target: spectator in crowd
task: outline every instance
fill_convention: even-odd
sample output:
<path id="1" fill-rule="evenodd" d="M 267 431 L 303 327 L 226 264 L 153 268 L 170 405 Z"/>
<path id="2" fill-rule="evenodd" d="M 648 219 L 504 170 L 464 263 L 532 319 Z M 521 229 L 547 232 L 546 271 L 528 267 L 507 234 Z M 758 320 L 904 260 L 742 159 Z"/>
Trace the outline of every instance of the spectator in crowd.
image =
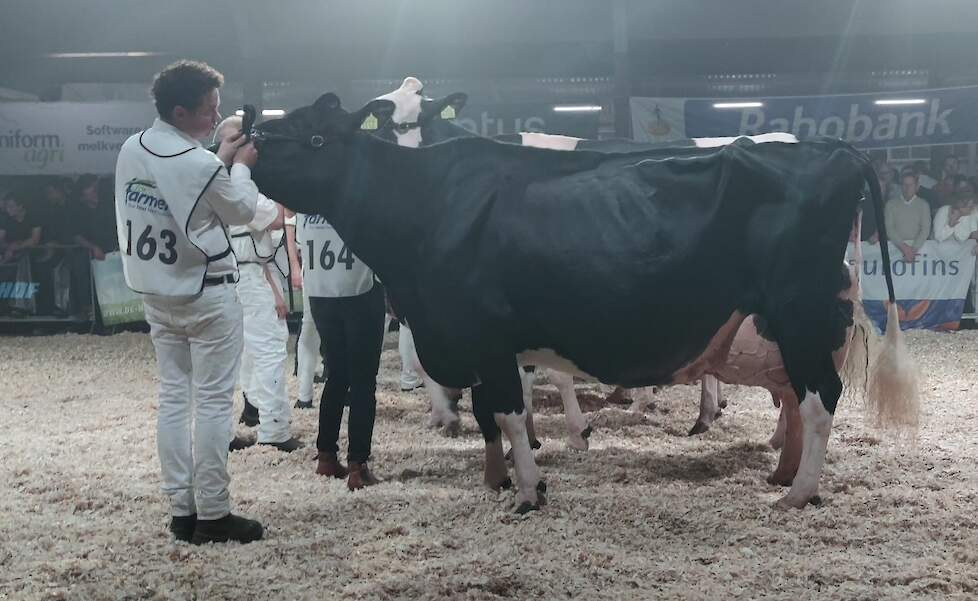
<path id="1" fill-rule="evenodd" d="M 68 201 L 67 181 L 61 178 L 45 178 L 40 187 L 40 194 L 39 221 L 42 226 L 42 242 L 46 245 L 55 246 L 74 245 L 74 225 L 71 218 L 72 208 Z"/>
<path id="2" fill-rule="evenodd" d="M 37 247 L 42 241 L 42 227 L 35 211 L 30 210 L 17 193 L 11 192 L 5 197 L 4 209 L 6 214 L 5 249 L 2 259 L 4 262 L 10 260 L 21 250 Z"/>
<path id="3" fill-rule="evenodd" d="M 885 224 L 891 240 L 900 250 L 906 261 L 912 261 L 923 245 L 931 231 L 931 214 L 929 204 L 917 195 L 919 188 L 918 178 L 915 173 L 910 172 L 903 174 L 901 182 L 901 198 L 889 201 L 885 208 Z"/>
<path id="4" fill-rule="evenodd" d="M 891 200 L 899 197 L 898 187 L 894 185 L 895 170 L 883 160 L 878 159 L 873 162 L 881 192 L 881 195 L 884 205 Z M 863 207 L 861 226 L 861 240 L 873 244 L 878 243 L 879 238 L 877 220 L 877 216 L 874 209 L 869 203 L 865 203 Z"/>
<path id="5" fill-rule="evenodd" d="M 978 239 L 978 213 L 975 209 L 975 190 L 966 179 L 965 184 L 958 187 L 952 195 L 950 204 L 942 207 L 937 211 L 934 223 L 934 236 L 936 241 L 956 240 L 962 242 L 971 239 Z"/>
<path id="6" fill-rule="evenodd" d="M 102 200 L 99 195 L 99 180 L 95 175 L 87 174 L 79 177 L 75 185 L 71 210 L 75 243 L 85 248 L 93 259 L 104 260 L 105 254 L 115 249 L 118 244 L 115 223 L 115 213 L 113 205 Z"/>
<path id="7" fill-rule="evenodd" d="M 955 190 L 955 178 L 958 176 L 959 164 L 957 157 L 953 155 L 949 155 L 944 157 L 937 184 L 934 187 L 941 205 L 945 205 L 948 201 Z"/>

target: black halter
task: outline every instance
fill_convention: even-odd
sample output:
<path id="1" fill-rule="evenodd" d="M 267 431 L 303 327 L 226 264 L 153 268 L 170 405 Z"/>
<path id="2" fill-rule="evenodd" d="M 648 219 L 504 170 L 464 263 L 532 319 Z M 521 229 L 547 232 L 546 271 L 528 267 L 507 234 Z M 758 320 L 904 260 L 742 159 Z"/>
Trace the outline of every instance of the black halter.
<path id="1" fill-rule="evenodd" d="M 324 136 L 320 134 L 311 134 L 308 138 L 304 138 L 282 134 L 269 133 L 253 128 L 250 135 L 258 146 L 267 142 L 282 141 L 288 141 L 297 142 L 305 145 L 313 149 L 321 149 L 325 144 L 326 140 Z"/>

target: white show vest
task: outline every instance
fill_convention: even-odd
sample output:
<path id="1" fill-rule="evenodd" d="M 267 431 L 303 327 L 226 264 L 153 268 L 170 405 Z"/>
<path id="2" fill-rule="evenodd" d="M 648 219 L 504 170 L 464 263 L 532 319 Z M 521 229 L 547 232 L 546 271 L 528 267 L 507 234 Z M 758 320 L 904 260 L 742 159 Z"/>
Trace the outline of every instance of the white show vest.
<path id="1" fill-rule="evenodd" d="M 246 263 L 266 263 L 272 260 L 277 249 L 271 233 L 268 230 L 257 232 L 246 226 L 231 226 L 229 230 L 233 250 L 239 264 Z"/>
<path id="2" fill-rule="evenodd" d="M 188 228 L 189 220 L 199 200 L 219 170 L 225 168 L 216 155 L 164 128 L 154 126 L 146 131 L 133 135 L 123 144 L 117 162 L 115 181 L 115 202 L 119 243 L 127 285 L 136 292 L 171 297 L 192 296 L 201 293 L 209 262 L 225 258 L 232 252 L 227 234 L 223 227 L 218 226 L 190 235 Z"/>
<path id="3" fill-rule="evenodd" d="M 296 236 L 300 244 L 303 258 L 302 264 L 304 293 L 311 297 L 326 297 L 331 298 L 356 296 L 372 290 L 374 278 L 372 270 L 352 253 L 332 226 L 322 216 L 298 214 Z"/>

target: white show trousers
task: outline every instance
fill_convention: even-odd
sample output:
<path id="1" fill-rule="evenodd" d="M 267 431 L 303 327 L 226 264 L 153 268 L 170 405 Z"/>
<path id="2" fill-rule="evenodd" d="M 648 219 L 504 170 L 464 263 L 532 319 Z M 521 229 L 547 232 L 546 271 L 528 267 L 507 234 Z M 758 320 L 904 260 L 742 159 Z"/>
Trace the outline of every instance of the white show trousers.
<path id="1" fill-rule="evenodd" d="M 286 321 L 277 317 L 274 294 L 266 278 L 261 264 L 249 263 L 240 265 L 240 279 L 236 288 L 243 310 L 243 330 L 244 344 L 240 374 L 240 384 L 252 404 L 258 409 L 260 422 L 257 431 L 258 443 L 277 443 L 286 441 L 291 437 L 290 428 L 291 412 L 286 389 L 286 373 L 288 330 Z"/>
<path id="2" fill-rule="evenodd" d="M 172 516 L 187 516 L 196 513 L 199 519 L 218 519 L 230 513 L 227 461 L 232 431 L 233 406 L 232 401 L 242 347 L 242 309 L 232 284 L 205 287 L 200 295 L 190 300 L 143 295 L 145 317 L 151 328 L 151 337 L 156 352 L 160 381 L 157 439 L 163 493 L 170 498 Z"/>
<path id="3" fill-rule="evenodd" d="M 297 372 L 299 400 L 305 402 L 312 401 L 314 380 L 316 369 L 320 362 L 320 348 L 321 340 L 312 315 L 309 304 L 309 297 L 303 290 L 303 312 L 301 329 L 297 344 Z"/>

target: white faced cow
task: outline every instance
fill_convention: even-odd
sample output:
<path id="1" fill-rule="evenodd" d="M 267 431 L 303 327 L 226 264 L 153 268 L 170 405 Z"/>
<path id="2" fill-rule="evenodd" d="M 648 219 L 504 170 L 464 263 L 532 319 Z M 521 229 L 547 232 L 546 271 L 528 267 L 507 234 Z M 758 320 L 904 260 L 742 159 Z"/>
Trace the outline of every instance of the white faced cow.
<path id="1" fill-rule="evenodd" d="M 508 480 L 501 442 L 503 432 L 513 447 L 520 513 L 539 507 L 544 487 L 528 441 L 516 356 L 533 353 L 535 363 L 592 375 L 603 382 L 631 387 L 689 382 L 708 374 L 724 377 L 739 329 L 746 325 L 776 344 L 799 416 L 804 439 L 798 472 L 783 503 L 802 508 L 816 495 L 834 412 L 843 390 L 836 362 L 846 354 L 853 335 L 855 303 L 847 297 L 854 281 L 843 265 L 844 250 L 867 182 L 876 211 L 881 212 L 880 190 L 867 157 L 842 141 L 819 139 L 792 144 L 739 141 L 722 147 L 628 153 L 567 152 L 518 146 L 480 138 L 457 139 L 418 149 L 399 148 L 359 129 L 368 115 L 391 115 L 394 103 L 378 99 L 352 114 L 343 110 L 336 95 L 325 94 L 315 104 L 261 125 L 256 136 L 261 156 L 253 173 L 258 187 L 296 212 L 324 214 L 348 244 L 383 280 L 396 310 L 410 322 L 424 370 L 444 386 L 473 387 L 473 412 L 486 441 L 486 482 L 495 488 Z M 881 367 L 871 373 L 891 394 L 875 399 L 881 416 L 914 419 L 915 399 L 899 363 L 902 342 L 893 303 Z M 887 252 L 885 228 L 880 227 L 881 247 Z M 887 256 L 883 268 L 891 284 Z"/>

